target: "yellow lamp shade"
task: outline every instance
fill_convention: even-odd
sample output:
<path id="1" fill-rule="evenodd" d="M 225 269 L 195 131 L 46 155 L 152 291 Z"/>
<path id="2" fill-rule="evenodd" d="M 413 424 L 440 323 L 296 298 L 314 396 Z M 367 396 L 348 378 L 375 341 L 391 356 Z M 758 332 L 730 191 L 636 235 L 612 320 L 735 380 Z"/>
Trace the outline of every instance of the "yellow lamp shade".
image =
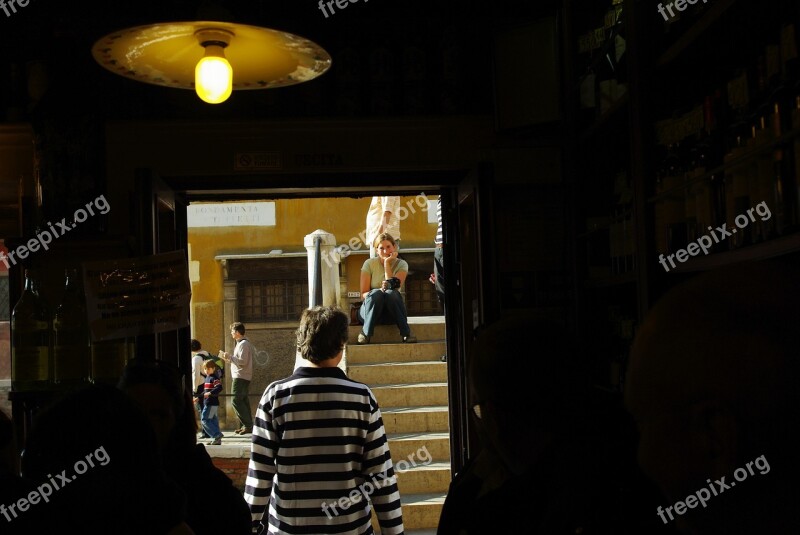
<path id="1" fill-rule="evenodd" d="M 195 70 L 195 89 L 198 96 L 204 101 L 211 104 L 221 103 L 228 99 L 232 91 L 233 71 L 230 64 L 224 56 L 224 51 L 222 47 L 217 45 L 208 45 L 204 56 L 197 64 Z"/>
<path id="2" fill-rule="evenodd" d="M 137 81 L 180 89 L 194 90 L 206 102 L 222 102 L 230 95 L 230 90 L 221 90 L 217 85 L 219 80 L 227 80 L 224 85 L 235 90 L 254 90 L 288 86 L 309 81 L 326 72 L 331 67 L 331 57 L 323 48 L 308 39 L 279 30 L 219 21 L 194 21 L 190 22 L 165 22 L 119 30 L 98 40 L 92 50 L 95 60 L 103 67 L 116 74 Z M 200 81 L 200 70 L 205 71 L 205 61 L 212 61 L 212 56 L 227 62 L 227 74 L 223 76 L 214 74 Z"/>

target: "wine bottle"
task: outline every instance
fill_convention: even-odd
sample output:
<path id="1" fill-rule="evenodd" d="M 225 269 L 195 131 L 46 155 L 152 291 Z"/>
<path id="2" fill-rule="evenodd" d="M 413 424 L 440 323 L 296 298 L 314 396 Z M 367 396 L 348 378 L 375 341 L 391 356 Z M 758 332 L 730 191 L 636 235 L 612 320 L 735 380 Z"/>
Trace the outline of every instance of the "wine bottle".
<path id="1" fill-rule="evenodd" d="M 61 302 L 56 309 L 53 320 L 54 346 L 54 381 L 60 388 L 83 385 L 88 382 L 90 377 L 90 349 L 87 317 L 83 293 L 76 269 L 68 269 L 65 273 L 65 285 L 64 292 Z"/>
<path id="2" fill-rule="evenodd" d="M 746 210 L 763 201 L 767 203 L 774 216 L 765 221 L 758 219 L 753 223 L 754 233 L 754 241 L 764 241 L 777 234 L 776 220 L 783 219 L 782 200 L 775 188 L 775 165 L 772 152 L 761 152 L 756 158 L 757 176 L 756 181 L 752 188 L 750 198 L 751 204 L 746 207 L 739 207 L 736 215 L 744 213 L 742 209 Z M 758 116 L 754 138 L 756 150 L 760 149 L 769 144 L 774 142 L 774 133 L 767 127 L 766 116 L 766 110 L 762 109 Z"/>
<path id="3" fill-rule="evenodd" d="M 747 166 L 742 164 L 728 165 L 740 158 L 746 150 L 742 137 L 737 133 L 738 127 L 733 127 L 732 131 L 733 141 L 729 143 L 730 149 L 723 159 L 727 166 L 725 174 L 725 187 L 726 199 L 725 222 L 729 228 L 735 228 L 734 220 L 742 205 L 749 205 Z M 736 233 L 729 237 L 728 243 L 730 250 L 743 246 L 750 234 L 743 231 Z"/>
<path id="4" fill-rule="evenodd" d="M 97 341 L 93 341 L 91 345 L 91 381 L 96 384 L 103 384 L 116 385 L 120 378 L 124 367 L 129 359 L 134 357 L 134 351 L 133 338 L 120 338 L 111 340 Z"/>
<path id="5" fill-rule="evenodd" d="M 797 194 L 795 198 L 799 212 L 800 210 L 800 137 L 795 137 L 793 145 L 794 169 L 795 190 Z M 792 112 L 792 128 L 796 129 L 800 128 L 800 86 L 799 84 L 796 90 L 794 108 Z M 800 214 L 798 214 L 798 218 L 800 219 Z"/>
<path id="6" fill-rule="evenodd" d="M 655 235 L 656 253 L 661 254 L 668 255 L 666 221 L 666 197 L 660 196 L 666 189 L 666 179 L 668 175 L 668 152 L 666 152 L 656 173 L 656 178 L 654 192 L 661 197 L 655 202 L 654 211 L 654 219 Z M 658 126 L 662 132 L 667 132 L 671 121 L 662 121 Z M 661 141 L 666 142 L 666 133 Z M 666 151 L 662 144 L 659 149 Z"/>
<path id="7" fill-rule="evenodd" d="M 25 270 L 25 287 L 22 295 L 13 310 L 11 319 L 12 387 L 13 391 L 28 391 L 45 390 L 51 388 L 51 358 L 50 315 L 40 293 L 38 277 L 32 270 Z"/>
<path id="8" fill-rule="evenodd" d="M 667 234 L 667 248 L 670 253 L 674 253 L 678 250 L 686 247 L 687 239 L 685 205 L 685 192 L 683 188 L 685 177 L 685 161 L 680 143 L 676 143 L 667 164 L 667 175 L 665 179 L 665 188 L 668 192 L 666 197 L 665 210 L 665 223 Z"/>
<path id="9" fill-rule="evenodd" d="M 794 230 L 798 221 L 798 206 L 796 200 L 796 194 L 790 161 L 785 145 L 781 144 L 776 146 L 772 154 L 773 158 L 773 191 L 776 207 L 774 214 L 777 234 L 782 235 Z M 786 115 L 782 107 L 785 100 L 782 92 L 777 92 L 771 103 L 773 111 L 770 121 L 774 138 L 779 140 L 788 130 L 788 123 L 785 119 Z"/>

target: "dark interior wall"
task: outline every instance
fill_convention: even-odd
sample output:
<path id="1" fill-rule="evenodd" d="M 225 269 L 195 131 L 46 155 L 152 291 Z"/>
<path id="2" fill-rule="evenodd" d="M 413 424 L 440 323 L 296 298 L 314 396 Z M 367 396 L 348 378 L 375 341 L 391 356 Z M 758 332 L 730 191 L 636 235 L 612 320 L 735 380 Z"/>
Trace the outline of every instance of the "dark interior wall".
<path id="1" fill-rule="evenodd" d="M 59 218 L 102 193 L 109 192 L 114 209 L 106 222 L 98 220 L 89 232 L 126 236 L 131 218 L 132 167 L 148 167 L 163 177 L 231 174 L 233 155 L 238 151 L 277 147 L 285 152 L 282 171 L 346 171 L 360 165 L 392 169 L 432 168 L 469 169 L 477 159 L 490 160 L 492 124 L 479 134 L 449 120 L 465 116 L 493 116 L 497 98 L 507 102 L 507 90 L 530 87 L 530 65 L 505 64 L 501 84 L 496 84 L 495 54 L 511 36 L 526 43 L 525 58 L 540 58 L 545 54 L 530 33 L 537 20 L 555 14 L 556 1 L 535 3 L 456 1 L 358 4 L 326 18 L 313 2 L 221 1 L 222 11 L 198 11 L 204 2 L 179 0 L 144 3 L 116 3 L 88 0 L 79 4 L 33 2 L 8 18 L 0 13 L 0 120 L 32 122 L 43 197 L 41 218 Z M 201 102 L 190 92 L 137 83 L 108 72 L 95 63 L 89 52 L 95 40 L 117 29 L 156 21 L 193 19 L 199 17 L 225 19 L 286 29 L 312 39 L 333 54 L 332 70 L 311 83 L 276 90 L 236 92 L 228 102 L 212 107 Z M 309 119 L 325 122 L 364 119 L 385 121 L 386 135 L 375 139 L 372 133 L 311 125 L 293 138 L 268 135 L 275 125 L 267 123 L 261 132 L 253 121 L 279 121 L 289 125 Z M 130 121 L 193 121 L 190 128 L 164 124 L 121 139 L 112 139 L 114 126 L 128 131 Z M 429 123 L 440 120 L 437 143 L 417 133 L 413 119 L 422 117 Z M 332 154 L 338 166 L 320 166 L 315 156 Z M 252 187 L 270 187 L 269 181 L 253 175 Z M 155 162 L 153 152 L 166 151 L 165 162 Z M 135 161 L 137 165 L 122 169 L 119 160 Z M 538 61 L 553 66 L 553 57 Z M 466 146 L 473 153 L 462 159 Z"/>

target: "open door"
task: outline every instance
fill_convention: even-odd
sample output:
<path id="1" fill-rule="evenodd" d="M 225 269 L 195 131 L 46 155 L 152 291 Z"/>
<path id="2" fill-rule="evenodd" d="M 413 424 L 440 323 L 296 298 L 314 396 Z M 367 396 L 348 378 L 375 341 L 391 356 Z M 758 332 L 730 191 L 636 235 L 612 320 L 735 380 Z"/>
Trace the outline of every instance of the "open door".
<path id="1" fill-rule="evenodd" d="M 494 258 L 492 241 L 491 196 L 492 168 L 488 165 L 482 165 L 468 176 L 451 195 L 444 195 L 443 206 L 445 213 L 444 230 L 446 243 L 444 255 L 446 270 L 451 280 L 446 289 L 445 299 L 448 330 L 452 327 L 453 332 L 448 334 L 448 355 L 452 355 L 448 367 L 448 382 L 450 390 L 451 466 L 453 475 L 458 473 L 469 458 L 474 456 L 480 448 L 471 415 L 471 401 L 469 393 L 469 355 L 479 328 L 497 318 L 498 312 L 497 287 L 494 283 Z"/>
<path id="2" fill-rule="evenodd" d="M 182 250 L 188 262 L 187 217 L 187 202 L 184 194 L 176 192 L 150 169 L 138 169 L 136 176 L 136 201 L 138 253 L 143 256 Z M 171 361 L 178 366 L 187 381 L 190 374 L 190 329 L 188 326 L 177 330 L 150 335 L 136 336 L 136 357 L 141 358 Z"/>

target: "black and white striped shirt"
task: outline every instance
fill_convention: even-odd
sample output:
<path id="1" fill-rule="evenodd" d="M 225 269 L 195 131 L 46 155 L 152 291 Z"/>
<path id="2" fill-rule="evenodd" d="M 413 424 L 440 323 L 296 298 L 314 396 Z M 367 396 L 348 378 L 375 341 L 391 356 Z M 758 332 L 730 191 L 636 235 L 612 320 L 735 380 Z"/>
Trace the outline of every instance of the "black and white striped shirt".
<path id="1" fill-rule="evenodd" d="M 380 411 L 376 399 L 368 386 L 351 380 L 338 368 L 299 367 L 291 377 L 270 384 L 262 396 L 256 414 L 245 493 L 255 523 L 263 521 L 271 534 L 372 534 L 370 504 L 362 496 L 367 495 L 375 508 L 383 535 L 395 535 L 404 533 L 399 493 Z"/>
<path id="2" fill-rule="evenodd" d="M 442 201 L 440 196 L 437 202 L 437 206 L 436 213 L 438 222 L 438 226 L 437 231 L 434 242 L 436 244 L 443 244 L 442 218 Z"/>

